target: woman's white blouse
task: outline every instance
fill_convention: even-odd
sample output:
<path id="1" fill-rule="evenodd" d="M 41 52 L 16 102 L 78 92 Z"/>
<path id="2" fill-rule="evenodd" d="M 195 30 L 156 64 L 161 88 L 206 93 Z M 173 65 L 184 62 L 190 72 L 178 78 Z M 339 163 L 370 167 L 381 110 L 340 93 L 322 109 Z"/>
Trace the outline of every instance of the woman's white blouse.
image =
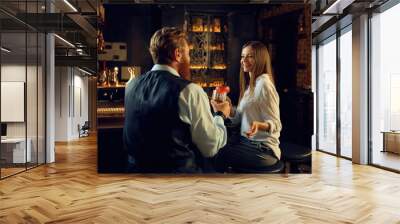
<path id="1" fill-rule="evenodd" d="M 241 122 L 241 136 L 247 137 L 245 133 L 250 130 L 253 121 L 265 122 L 269 124 L 270 128 L 268 132 L 259 130 L 254 136 L 249 138 L 251 140 L 261 142 L 265 145 L 271 148 L 279 159 L 281 155 L 281 151 L 279 147 L 279 138 L 282 127 L 280 119 L 279 104 L 279 97 L 271 78 L 268 74 L 263 74 L 256 79 L 256 82 L 253 96 L 250 95 L 249 88 L 246 90 L 237 108 L 235 115 L 232 119 L 233 123 Z"/>

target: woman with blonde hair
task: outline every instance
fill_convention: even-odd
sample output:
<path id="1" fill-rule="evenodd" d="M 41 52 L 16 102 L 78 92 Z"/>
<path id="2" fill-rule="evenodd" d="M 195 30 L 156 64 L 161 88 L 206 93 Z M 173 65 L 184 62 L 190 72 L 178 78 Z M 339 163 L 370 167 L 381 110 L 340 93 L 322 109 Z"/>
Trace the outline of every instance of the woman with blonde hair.
<path id="1" fill-rule="evenodd" d="M 282 128 L 279 110 L 279 96 L 275 88 L 271 65 L 271 59 L 266 46 L 262 43 L 258 41 L 252 41 L 245 44 L 242 49 L 240 75 L 240 96 L 238 108 L 232 111 L 230 119 L 233 124 L 240 124 L 240 138 L 235 140 L 231 138 L 228 143 L 216 156 L 216 167 L 223 171 L 230 167 L 235 171 L 242 172 L 262 172 L 275 165 L 279 162 L 281 154 L 279 143 L 280 132 Z M 214 101 L 210 102 L 216 112 L 221 105 Z"/>

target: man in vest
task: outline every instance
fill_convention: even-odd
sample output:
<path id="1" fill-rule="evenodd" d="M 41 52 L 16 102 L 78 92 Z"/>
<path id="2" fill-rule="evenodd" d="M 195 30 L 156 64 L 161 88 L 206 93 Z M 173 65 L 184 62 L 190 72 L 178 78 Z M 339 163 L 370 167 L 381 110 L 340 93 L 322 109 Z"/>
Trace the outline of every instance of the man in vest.
<path id="1" fill-rule="evenodd" d="M 128 152 L 130 164 L 134 164 L 135 172 L 168 173 L 192 173 L 205 171 L 206 158 L 212 158 L 227 143 L 227 131 L 224 125 L 224 119 L 229 115 L 230 109 L 229 103 L 225 103 L 221 110 L 217 112 L 215 117 L 211 113 L 208 97 L 201 87 L 189 81 L 190 73 L 190 63 L 189 48 L 186 34 L 177 28 L 165 27 L 155 32 L 150 41 L 150 51 L 154 64 L 153 68 L 130 82 L 126 89 L 125 100 L 125 114 L 124 141 Z"/>

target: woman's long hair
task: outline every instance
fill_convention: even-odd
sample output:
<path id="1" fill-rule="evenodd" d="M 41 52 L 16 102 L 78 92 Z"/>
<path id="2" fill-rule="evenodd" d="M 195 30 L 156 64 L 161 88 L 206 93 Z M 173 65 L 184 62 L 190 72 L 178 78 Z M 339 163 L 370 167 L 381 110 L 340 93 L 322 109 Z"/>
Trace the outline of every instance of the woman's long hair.
<path id="1" fill-rule="evenodd" d="M 254 51 L 254 55 L 255 63 L 252 73 L 253 75 L 249 77 L 248 73 L 243 71 L 242 62 L 240 68 L 240 94 L 239 103 L 242 98 L 247 87 L 249 86 L 250 90 L 250 95 L 254 95 L 255 82 L 258 77 L 263 74 L 268 74 L 274 84 L 274 77 L 272 71 L 271 60 L 270 55 L 266 46 L 262 42 L 256 41 L 250 41 L 243 45 L 242 50 L 247 47 L 251 47 Z"/>

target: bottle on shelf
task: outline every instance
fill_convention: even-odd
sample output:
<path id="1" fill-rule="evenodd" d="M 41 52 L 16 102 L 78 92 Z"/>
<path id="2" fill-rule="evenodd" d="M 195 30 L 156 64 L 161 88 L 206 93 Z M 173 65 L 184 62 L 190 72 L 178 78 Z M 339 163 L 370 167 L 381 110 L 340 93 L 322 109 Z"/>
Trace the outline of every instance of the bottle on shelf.
<path id="1" fill-rule="evenodd" d="M 101 71 L 100 72 L 98 75 L 98 85 L 102 86 L 107 85 L 107 69 L 105 69 Z"/>
<path id="2" fill-rule="evenodd" d="M 106 66 L 106 62 L 104 61 L 100 62 L 99 63 L 100 67 L 97 79 L 97 85 L 99 86 L 103 86 L 108 85 L 108 71 Z"/>
<path id="3" fill-rule="evenodd" d="M 99 30 L 97 32 L 97 45 L 98 53 L 103 53 L 105 45 L 105 42 L 103 37 L 103 33 Z"/>
<path id="4" fill-rule="evenodd" d="M 210 27 L 212 27 L 212 31 L 211 29 L 210 32 L 217 32 L 217 33 L 221 32 L 221 20 L 218 18 L 214 18 L 213 20 L 213 24 L 211 25 L 210 23 Z"/>
<path id="5" fill-rule="evenodd" d="M 118 85 L 118 67 L 114 67 L 114 70 L 111 72 L 110 70 L 108 81 L 110 85 L 116 85 L 114 86 Z"/>

